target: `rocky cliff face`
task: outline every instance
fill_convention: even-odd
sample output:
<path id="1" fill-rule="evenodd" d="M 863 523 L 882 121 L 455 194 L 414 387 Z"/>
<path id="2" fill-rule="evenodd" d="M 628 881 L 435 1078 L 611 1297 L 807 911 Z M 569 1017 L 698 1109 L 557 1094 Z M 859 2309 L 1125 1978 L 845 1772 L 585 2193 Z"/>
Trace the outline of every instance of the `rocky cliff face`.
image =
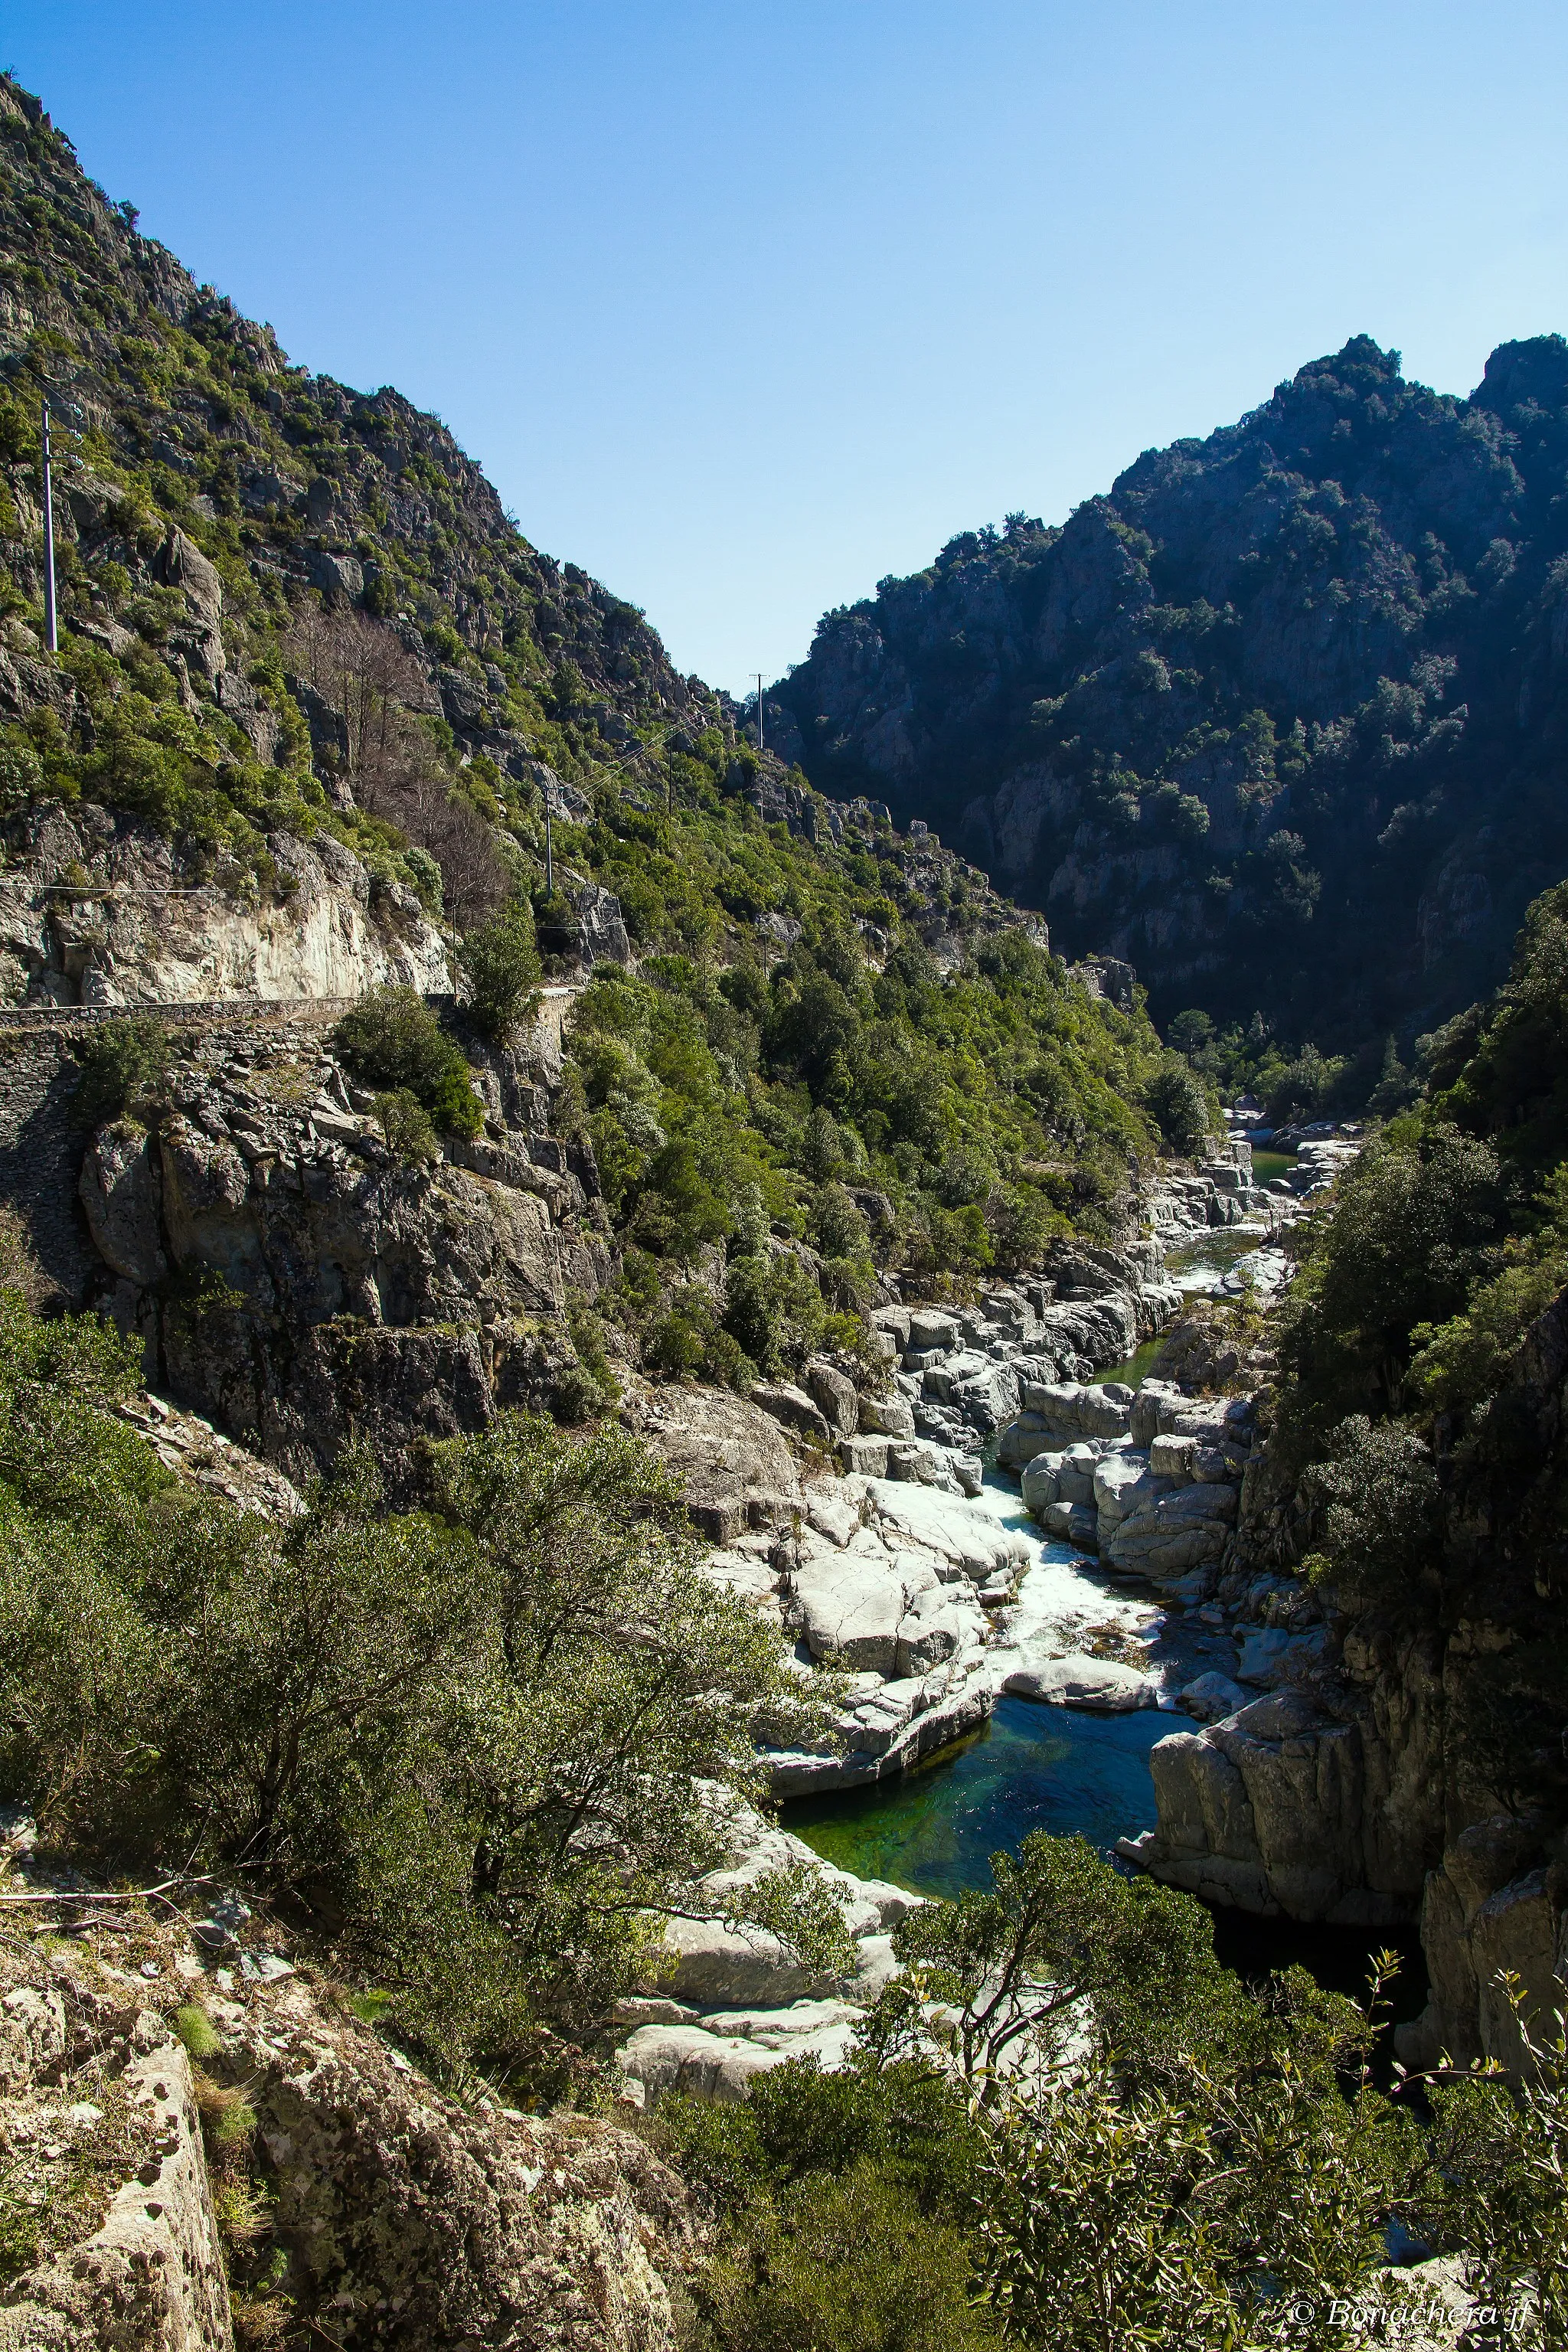
<path id="1" fill-rule="evenodd" d="M 626 2130 L 570 2113 L 545 2119 L 447 2098 L 353 2016 L 332 1982 L 209 1919 L 193 1936 L 180 1918 L 67 1900 L 35 1913 L 68 1932 L 48 1941 L 0 1931 L 0 2130 L 12 2215 L 26 2216 L 30 2243 L 6 2237 L 7 2279 L 0 2288 L 0 2339 L 10 2352 L 53 2352 L 110 2343 L 130 2352 L 231 2352 L 231 2294 L 243 2343 L 269 2343 L 302 2318 L 336 2345 L 405 2347 L 502 2342 L 521 2352 L 665 2352 L 676 2343 L 670 2294 L 697 2239 L 681 2186 Z"/>
<path id="2" fill-rule="evenodd" d="M 405 1164 L 387 1146 L 366 1096 L 351 1083 L 321 1034 L 246 1035 L 217 1024 L 193 1036 L 155 1133 L 121 1121 L 88 1139 L 77 1188 L 99 1265 L 84 1286 L 143 1341 L 149 1379 L 297 1475 L 327 1466 L 353 1431 L 374 1444 L 393 1476 L 411 1438 L 484 1427 L 500 1404 L 547 1398 L 552 1369 L 572 1359 L 561 1323 L 570 1293 L 591 1298 L 607 1279 L 610 1263 L 591 1159 L 572 1156 L 545 1129 L 550 1099 L 528 1055 L 500 1054 L 475 1075 L 489 1110 L 485 1134 L 431 1161 Z"/>
<path id="3" fill-rule="evenodd" d="M 347 1000 L 383 984 L 406 985 L 428 994 L 450 993 L 454 981 L 447 943 L 411 889 L 394 881 L 374 881 L 363 863 L 330 834 L 308 843 L 278 832 L 268 842 L 278 880 L 267 901 L 252 880 L 194 881 L 163 840 L 131 821 L 89 805 L 71 815 L 58 806 L 37 810 L 19 827 L 9 863 L 0 872 L 0 1000 L 15 1004 L 181 1004 L 228 1000 Z"/>
<path id="4" fill-rule="evenodd" d="M 594 1160 L 551 1134 L 552 1035 L 487 1055 L 470 1073 L 487 1111 L 482 1133 L 427 1160 L 405 1162 L 387 1145 L 371 1103 L 333 1056 L 329 1034 L 339 1007 L 259 1003 L 166 1014 L 174 1055 L 166 1102 L 150 1127 L 125 1118 L 92 1132 L 80 1124 L 74 1044 L 89 1033 L 81 1014 L 40 1013 L 0 1034 L 0 1188 L 22 1214 L 47 1283 L 59 1302 L 100 1307 L 142 1341 L 149 1383 L 301 1478 L 328 1466 L 352 1431 L 377 1446 L 395 1486 L 411 1438 L 482 1428 L 505 1403 L 547 1404 L 574 1356 L 564 1318 L 572 1299 L 595 1297 L 611 1266 Z"/>
<path id="5" fill-rule="evenodd" d="M 1133 961 L 1164 1013 L 1194 1003 L 1244 1020 L 1258 1006 L 1298 1035 L 1352 1041 L 1376 1025 L 1429 1027 L 1497 980 L 1524 904 L 1568 866 L 1568 838 L 1551 779 L 1563 737 L 1568 632 L 1563 601 L 1568 344 L 1549 336 L 1499 348 L 1468 401 L 1404 382 L 1396 358 L 1363 337 L 1306 368 L 1237 425 L 1144 456 L 1058 530 L 1026 520 L 954 539 L 927 570 L 824 617 L 809 657 L 772 690 L 769 736 L 824 788 L 868 790 L 938 826 L 1018 895 L 1047 911 L 1067 952 L 1100 947 Z"/>
<path id="6" fill-rule="evenodd" d="M 1311 1538 L 1311 1507 L 1272 1465 L 1266 1442 L 1247 1464 L 1236 1534 L 1218 1563 L 1212 1589 L 1241 1643 L 1240 1679 L 1262 1692 L 1198 1731 L 1177 1732 L 1152 1750 L 1159 1826 L 1123 1849 L 1166 1881 L 1247 1910 L 1372 1926 L 1418 1923 L 1431 1981 L 1431 2003 L 1420 2023 L 1400 2030 L 1407 2061 L 1517 2055 L 1518 2029 L 1498 1972 L 1515 1972 L 1538 2022 L 1562 2003 L 1568 1970 L 1568 1843 L 1553 1810 L 1510 1792 L 1493 1756 L 1476 1738 L 1478 1695 L 1489 1687 L 1523 1719 L 1530 1705 L 1528 1671 L 1510 1697 L 1510 1661 L 1554 1638 L 1552 1603 L 1561 1591 L 1563 1443 L 1568 1400 L 1568 1302 L 1560 1299 L 1531 1330 L 1478 1444 L 1451 1467 L 1447 1494 L 1447 1548 L 1461 1558 L 1469 1597 L 1462 1608 L 1403 1622 L 1322 1605 L 1297 1566 Z"/>

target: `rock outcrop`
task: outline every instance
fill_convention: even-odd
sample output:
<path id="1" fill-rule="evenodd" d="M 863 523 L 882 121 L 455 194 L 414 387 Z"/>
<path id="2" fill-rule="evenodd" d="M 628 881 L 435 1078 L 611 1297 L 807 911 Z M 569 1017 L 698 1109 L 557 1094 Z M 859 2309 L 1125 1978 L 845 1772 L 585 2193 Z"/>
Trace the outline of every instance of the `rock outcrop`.
<path id="1" fill-rule="evenodd" d="M 1168 1386 L 1148 1380 L 1136 1392 L 1120 1384 L 1027 1383 L 1022 1413 L 1001 1433 L 997 1460 L 1019 1470 L 1025 1504 L 1050 1535 L 1099 1555 L 1110 1568 L 1142 1578 L 1173 1599 L 1195 1604 L 1212 1598 L 1238 1512 L 1242 1477 L 1252 1449 L 1255 1411 L 1243 1398 L 1199 1403 Z"/>
<path id="2" fill-rule="evenodd" d="M 409 1441 L 485 1426 L 500 1405 L 546 1402 L 573 1353 L 563 1316 L 569 1296 L 592 1298 L 608 1277 L 610 1255 L 592 1158 L 549 1133 L 551 1095 L 529 1050 L 493 1054 L 471 1072 L 487 1114 L 480 1136 L 411 1163 L 389 1148 L 368 1096 L 336 1060 L 326 1034 L 333 1012 L 258 1006 L 174 1021 L 166 1102 L 149 1129 L 126 1119 L 85 1135 L 74 1114 L 77 1072 L 68 1018 L 0 1042 L 0 1181 L 23 1211 L 47 1276 L 64 1298 L 104 1307 L 142 1344 L 149 1385 L 300 1478 L 329 1465 L 352 1428 L 377 1443 L 395 1483 Z"/>
<path id="3" fill-rule="evenodd" d="M 1432 1991 L 1426 2015 L 1398 2031 L 1405 2063 L 1519 2057 L 1519 2023 L 1499 1978 L 1515 1974 L 1535 2031 L 1568 1999 L 1568 1840 L 1544 1810 L 1500 1811 L 1471 1734 L 1474 1691 L 1506 1663 L 1534 1608 L 1555 1589 L 1568 1344 L 1568 1307 L 1559 1299 L 1527 1333 L 1490 1419 L 1452 1469 L 1446 1488 L 1445 1571 L 1471 1601 L 1447 1622 L 1424 1612 L 1348 1611 L 1299 1573 L 1313 1507 L 1269 1460 L 1266 1396 L 1250 1406 L 1258 1436 L 1243 1466 L 1239 1508 L 1198 1586 L 1237 1640 L 1234 1680 L 1268 1696 L 1196 1685 L 1182 1698 L 1206 1727 L 1173 1734 L 1152 1751 L 1159 1824 L 1121 1851 L 1170 1883 L 1246 1910 L 1362 1926 L 1419 1926 Z M 1169 1463 L 1170 1438 L 1151 1446 L 1152 1472 Z M 1212 1411 L 1194 1400 L 1175 1408 L 1177 1416 Z"/>
<path id="4" fill-rule="evenodd" d="M 851 1940 L 852 1959 L 843 1975 L 817 1974 L 801 1966 L 771 1933 L 727 1927 L 721 1918 L 672 1919 L 665 1935 L 665 1963 L 645 1996 L 621 2003 L 620 2021 L 632 2030 L 616 2055 L 635 2096 L 651 2106 L 667 2089 L 721 2102 L 743 2098 L 757 2077 L 793 2058 L 810 2058 L 827 2069 L 844 2065 L 867 2008 L 896 1969 L 889 1930 L 923 1898 L 886 1882 L 864 1880 L 824 1862 L 799 1838 L 742 1812 L 736 1833 L 746 1857 L 737 1869 L 714 1874 L 693 1892 L 699 1902 L 722 1909 L 726 1898 L 763 1875 L 805 1871 L 816 1877 L 837 1906 Z"/>
<path id="5" fill-rule="evenodd" d="M 308 843 L 280 833 L 268 837 L 279 895 L 264 904 L 252 876 L 236 870 L 231 890 L 216 882 L 191 882 L 164 840 L 127 820 L 88 806 L 74 815 L 47 805 L 31 817 L 20 852 L 0 873 L 0 1003 L 16 1004 L 179 1004 L 224 1001 L 347 1000 L 384 983 L 412 986 L 424 993 L 450 992 L 454 983 L 447 944 L 413 892 L 398 882 L 375 883 L 359 858 L 326 832 Z"/>
<path id="6" fill-rule="evenodd" d="M 275 2340 L 279 2324 L 305 2322 L 335 2344 L 419 2352 L 435 2344 L 500 2343 L 531 2352 L 674 2352 L 669 2286 L 689 2258 L 698 2233 L 680 2185 L 629 2132 L 578 2114 L 534 2116 L 501 2108 L 492 2097 L 460 2106 L 353 2015 L 329 1982 L 230 1935 L 217 1952 L 134 1908 L 118 1912 L 113 1934 L 94 1925 L 92 1905 L 65 1903 L 60 1916 L 82 1915 L 69 1942 L 39 1942 L 0 1929 L 0 2124 L 10 2186 L 26 2183 L 19 2210 L 41 2214 L 36 2256 L 0 2292 L 0 2341 L 9 2352 L 72 2352 L 111 2344 L 131 2352 L 231 2352 L 230 2273 L 251 2278 L 258 2231 L 270 2252 L 260 2278 L 235 2289 L 247 2342 Z M 249 2140 L 211 2138 L 203 2126 L 234 2108 L 240 2092 L 254 2121 Z"/>

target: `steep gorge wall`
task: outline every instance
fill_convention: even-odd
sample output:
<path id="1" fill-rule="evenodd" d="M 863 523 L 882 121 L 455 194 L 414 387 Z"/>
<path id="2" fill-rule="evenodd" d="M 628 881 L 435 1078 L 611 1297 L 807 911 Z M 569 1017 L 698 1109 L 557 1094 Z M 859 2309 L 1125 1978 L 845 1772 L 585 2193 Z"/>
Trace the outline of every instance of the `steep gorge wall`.
<path id="1" fill-rule="evenodd" d="M 958 535 L 925 569 L 823 616 L 808 656 L 770 690 L 768 738 L 822 789 L 869 791 L 935 825 L 1020 897 L 1042 908 L 1068 955 L 1099 946 L 1134 961 L 1163 1015 L 1194 1003 L 1244 1023 L 1257 1007 L 1297 1038 L 1352 1042 L 1389 1028 L 1429 1029 L 1497 981 L 1526 902 L 1568 867 L 1559 776 L 1568 701 L 1568 606 L 1563 605 L 1568 343 L 1550 334 L 1499 347 L 1468 400 L 1440 395 L 1402 378 L 1398 358 L 1363 336 L 1302 369 L 1237 425 L 1144 455 L 1057 529 L 1026 518 Z"/>
<path id="2" fill-rule="evenodd" d="M 1480 1444 L 1451 1471 L 1446 1496 L 1452 1585 L 1470 1598 L 1438 1613 L 1327 1610 L 1328 1640 L 1302 1637 L 1308 1591 L 1298 1564 L 1310 1539 L 1310 1507 L 1264 1454 L 1247 1467 L 1237 1533 L 1218 1592 L 1278 1633 L 1272 1690 L 1219 1722 L 1166 1738 L 1152 1753 L 1159 1826 L 1136 1843 L 1136 1859 L 1167 1882 L 1245 1910 L 1370 1927 L 1419 1924 L 1432 1994 L 1420 2024 L 1400 2029 L 1402 2053 L 1410 2063 L 1518 2054 L 1518 2030 L 1499 1971 L 1516 1973 L 1538 2026 L 1568 1999 L 1568 1841 L 1554 1806 L 1516 1785 L 1477 1734 L 1478 1698 L 1539 1635 L 1542 1608 L 1561 1587 L 1568 1425 L 1568 1299 L 1559 1298 L 1529 1332 Z M 1528 1676 L 1521 1676 L 1515 1710 L 1528 1707 Z"/>
<path id="3" fill-rule="evenodd" d="M 405 1164 L 385 1144 L 368 1102 L 333 1057 L 327 1034 L 342 1005 L 176 1007 L 163 1013 L 177 1044 L 167 1107 L 153 1132 L 129 1120 L 89 1131 L 77 1111 L 78 1063 L 71 1048 L 92 1015 L 0 1014 L 0 1194 L 19 1209 L 47 1281 L 61 1302 L 99 1307 L 141 1340 L 148 1380 L 300 1477 L 327 1467 L 352 1433 L 374 1440 L 395 1484 L 410 1440 L 484 1426 L 501 1403 L 540 1401 L 572 1354 L 562 1320 L 573 1296 L 592 1297 L 607 1279 L 611 1262 L 591 1156 L 571 1151 L 549 1132 L 551 1094 L 530 1051 L 491 1055 L 473 1074 L 488 1111 L 485 1132 L 428 1163 Z"/>

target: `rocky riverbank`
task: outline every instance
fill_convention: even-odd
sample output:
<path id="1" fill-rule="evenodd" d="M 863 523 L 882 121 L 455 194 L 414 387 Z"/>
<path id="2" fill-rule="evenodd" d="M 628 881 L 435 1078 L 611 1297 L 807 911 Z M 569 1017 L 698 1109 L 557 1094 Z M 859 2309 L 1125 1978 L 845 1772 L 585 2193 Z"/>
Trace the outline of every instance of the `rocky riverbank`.
<path id="1" fill-rule="evenodd" d="M 836 1748 L 771 1756 L 776 1794 L 859 1786 L 900 1771 L 984 1722 L 1003 1690 L 1095 1707 L 1152 1703 L 1231 1658 L 1208 1654 L 1208 1630 L 1161 1643 L 1168 1612 L 1116 1595 L 1062 1554 L 1098 1548 L 1091 1518 L 1058 1507 L 1063 1495 L 1091 1496 L 1078 1459 L 1061 1463 L 1044 1545 L 1002 1484 L 985 1480 L 984 1451 L 1009 1468 L 1047 1452 L 1058 1414 L 1069 1450 L 1093 1423 L 1085 1460 L 1115 1452 L 1103 1479 L 1107 1528 L 1123 1487 L 1146 1480 L 1126 1505 L 1140 1586 L 1153 1590 L 1148 1571 L 1206 1563 L 1235 1517 L 1235 1489 L 1174 1467 L 1153 1474 L 1130 1437 L 1130 1389 L 1084 1385 L 1097 1365 L 1119 1363 L 1178 1317 L 1185 1294 L 1163 1270 L 1166 1249 L 1247 1221 L 1265 1242 L 1279 1223 L 1241 1142 L 1202 1171 L 1167 1177 L 1142 1204 L 1155 1234 L 1117 1249 L 1077 1246 L 1059 1255 L 1047 1279 L 985 1287 L 970 1307 L 884 1304 L 869 1318 L 888 1371 L 875 1389 L 824 1358 L 807 1362 L 798 1385 L 761 1384 L 745 1405 L 667 1394 L 648 1402 L 648 1431 L 699 1486 L 704 1463 L 728 1457 L 731 1483 L 700 1485 L 692 1507 L 721 1540 L 708 1570 L 775 1616 L 803 1674 L 828 1667 L 847 1676 Z M 787 1433 L 795 1450 L 755 1437 L 758 1407 Z M 1247 1433 L 1227 1426 L 1220 1441 L 1245 1455 Z M 1199 1488 L 1197 1501 L 1165 1502 L 1182 1484 Z M 1152 1546 L 1138 1511 L 1155 1507 Z"/>

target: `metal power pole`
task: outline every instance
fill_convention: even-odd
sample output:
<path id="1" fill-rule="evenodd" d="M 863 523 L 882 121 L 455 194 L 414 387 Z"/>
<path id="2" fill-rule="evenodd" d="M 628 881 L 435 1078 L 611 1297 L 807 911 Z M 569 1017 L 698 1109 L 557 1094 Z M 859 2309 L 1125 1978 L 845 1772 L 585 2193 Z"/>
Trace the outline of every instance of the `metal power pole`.
<path id="1" fill-rule="evenodd" d="M 763 748 L 763 680 L 762 673 L 757 673 L 758 695 L 758 747 L 760 754 Z"/>
<path id="2" fill-rule="evenodd" d="M 52 477 L 49 404 L 46 398 L 42 404 L 42 464 L 43 467 L 45 602 L 45 633 L 47 648 L 51 654 L 58 655 L 55 558 L 52 509 Z"/>

